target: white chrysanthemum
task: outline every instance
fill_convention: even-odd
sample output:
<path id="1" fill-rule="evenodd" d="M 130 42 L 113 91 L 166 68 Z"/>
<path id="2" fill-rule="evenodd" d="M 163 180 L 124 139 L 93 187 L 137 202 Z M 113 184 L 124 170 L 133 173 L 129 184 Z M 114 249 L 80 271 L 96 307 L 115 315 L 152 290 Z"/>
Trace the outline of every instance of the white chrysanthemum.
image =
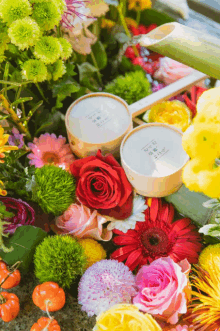
<path id="1" fill-rule="evenodd" d="M 79 283 L 78 292 L 78 301 L 82 306 L 82 311 L 85 311 L 89 316 L 98 315 L 103 312 L 109 309 L 116 304 L 123 303 L 131 303 L 132 297 L 136 295 L 135 282 L 135 277 L 126 265 L 116 260 L 103 260 L 94 264 L 89 268 L 86 271 L 83 275 Z"/>
<path id="2" fill-rule="evenodd" d="M 145 204 L 145 198 L 141 196 L 137 195 L 136 195 L 133 200 L 133 206 L 132 215 L 126 219 L 124 220 L 115 220 L 110 223 L 107 228 L 110 230 L 116 229 L 121 231 L 125 233 L 130 229 L 135 229 L 136 223 L 137 222 L 144 222 L 145 220 L 145 216 L 143 212 L 149 207 Z"/>

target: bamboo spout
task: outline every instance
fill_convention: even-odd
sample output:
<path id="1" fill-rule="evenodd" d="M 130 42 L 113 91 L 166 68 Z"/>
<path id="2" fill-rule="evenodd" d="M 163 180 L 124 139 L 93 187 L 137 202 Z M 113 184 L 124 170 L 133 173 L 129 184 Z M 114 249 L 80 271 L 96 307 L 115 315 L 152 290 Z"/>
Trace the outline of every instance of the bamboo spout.
<path id="1" fill-rule="evenodd" d="M 158 27 L 145 35 L 141 35 L 138 41 L 140 45 L 185 64 L 210 76 L 215 78 L 220 79 L 220 39 L 207 34 L 205 35 L 198 31 L 175 22 L 173 23 L 168 23 Z"/>

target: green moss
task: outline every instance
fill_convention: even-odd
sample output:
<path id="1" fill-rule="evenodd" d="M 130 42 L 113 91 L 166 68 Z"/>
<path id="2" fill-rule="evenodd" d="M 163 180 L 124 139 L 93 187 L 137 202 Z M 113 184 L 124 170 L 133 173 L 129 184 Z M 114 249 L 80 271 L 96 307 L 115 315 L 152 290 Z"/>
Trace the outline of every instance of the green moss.
<path id="1" fill-rule="evenodd" d="M 106 85 L 105 92 L 111 93 L 120 97 L 126 101 L 129 105 L 147 96 L 152 93 L 150 84 L 143 71 L 140 70 L 138 71 L 126 73 L 125 76 L 120 76 L 118 77 L 110 83 Z"/>
<path id="2" fill-rule="evenodd" d="M 84 251 L 82 247 L 77 240 L 70 236 L 63 236 L 58 235 L 54 236 L 45 238 L 43 242 L 38 246 L 37 246 L 34 258 L 35 270 L 35 274 L 41 283 L 42 282 L 53 281 L 59 284 L 63 288 L 69 288 L 76 278 L 77 276 L 82 275 L 85 270 L 87 259 L 85 255 Z"/>
<path id="3" fill-rule="evenodd" d="M 46 165 L 41 168 L 37 168 L 35 172 L 35 184 L 32 188 L 32 199 L 40 205 L 44 212 L 48 213 L 52 213 L 57 216 L 62 214 L 69 206 L 75 199 L 75 191 L 76 187 L 75 182 L 75 178 L 67 171 L 53 165 Z"/>

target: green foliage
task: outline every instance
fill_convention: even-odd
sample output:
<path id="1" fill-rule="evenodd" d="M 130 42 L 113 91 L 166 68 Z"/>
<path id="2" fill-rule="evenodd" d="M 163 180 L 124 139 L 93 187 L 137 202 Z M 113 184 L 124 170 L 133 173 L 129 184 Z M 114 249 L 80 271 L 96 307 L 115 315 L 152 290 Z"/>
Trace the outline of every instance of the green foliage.
<path id="1" fill-rule="evenodd" d="M 70 236 L 61 236 L 58 235 L 54 236 L 45 238 L 43 242 L 37 247 L 34 258 L 35 270 L 35 274 L 41 283 L 42 282 L 53 281 L 59 284 L 63 288 L 69 288 L 77 276 L 81 275 L 85 269 L 86 263 L 86 257 L 84 251 L 82 247 L 77 241 L 77 240 Z"/>
<path id="2" fill-rule="evenodd" d="M 48 213 L 52 213 L 57 216 L 63 213 L 75 199 L 75 191 L 76 187 L 75 182 L 75 178 L 67 171 L 53 165 L 46 165 L 41 168 L 37 168 L 35 172 L 35 185 L 33 185 L 32 190 L 33 195 L 32 199 L 40 205 L 44 212 Z"/>
<path id="3" fill-rule="evenodd" d="M 111 93 L 116 95 L 120 97 L 126 101 L 129 105 L 151 94 L 151 88 L 150 84 L 143 71 L 139 70 L 140 71 L 131 72 L 124 75 L 126 76 L 120 76 L 118 77 L 110 83 L 106 85 L 105 92 Z"/>
<path id="4" fill-rule="evenodd" d="M 6 247 L 3 240 L 3 237 L 8 237 L 9 234 L 5 234 L 4 231 L 4 225 L 10 224 L 10 222 L 4 221 L 2 220 L 8 217 L 12 217 L 13 215 L 12 213 L 8 212 L 7 211 L 5 206 L 1 201 L 0 203 L 0 250 L 1 250 L 6 253 L 12 252 L 14 248 L 11 245 L 10 248 Z"/>
<path id="5" fill-rule="evenodd" d="M 4 241 L 7 243 L 7 247 L 11 247 L 11 252 L 0 252 L 2 259 L 9 265 L 13 265 L 18 261 L 22 261 L 21 266 L 18 268 L 24 273 L 28 273 L 30 265 L 33 259 L 36 247 L 38 246 L 47 235 L 47 233 L 40 228 L 29 225 L 23 225 L 20 227 L 18 227 L 13 235 Z"/>

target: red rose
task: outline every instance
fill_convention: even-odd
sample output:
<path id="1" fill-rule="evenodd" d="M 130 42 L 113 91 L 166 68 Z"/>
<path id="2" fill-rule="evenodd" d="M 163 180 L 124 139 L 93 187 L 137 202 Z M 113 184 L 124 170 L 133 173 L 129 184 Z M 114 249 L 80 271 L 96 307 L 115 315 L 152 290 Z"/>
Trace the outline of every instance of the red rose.
<path id="1" fill-rule="evenodd" d="M 81 203 L 90 208 L 98 210 L 100 214 L 107 215 L 119 219 L 124 219 L 130 216 L 132 211 L 132 203 L 133 199 L 132 192 L 132 187 L 128 181 L 123 169 L 115 159 L 112 154 L 105 155 L 104 157 L 99 149 L 96 156 L 90 156 L 73 162 L 70 167 L 71 173 L 77 178 L 77 183 L 76 194 Z"/>

